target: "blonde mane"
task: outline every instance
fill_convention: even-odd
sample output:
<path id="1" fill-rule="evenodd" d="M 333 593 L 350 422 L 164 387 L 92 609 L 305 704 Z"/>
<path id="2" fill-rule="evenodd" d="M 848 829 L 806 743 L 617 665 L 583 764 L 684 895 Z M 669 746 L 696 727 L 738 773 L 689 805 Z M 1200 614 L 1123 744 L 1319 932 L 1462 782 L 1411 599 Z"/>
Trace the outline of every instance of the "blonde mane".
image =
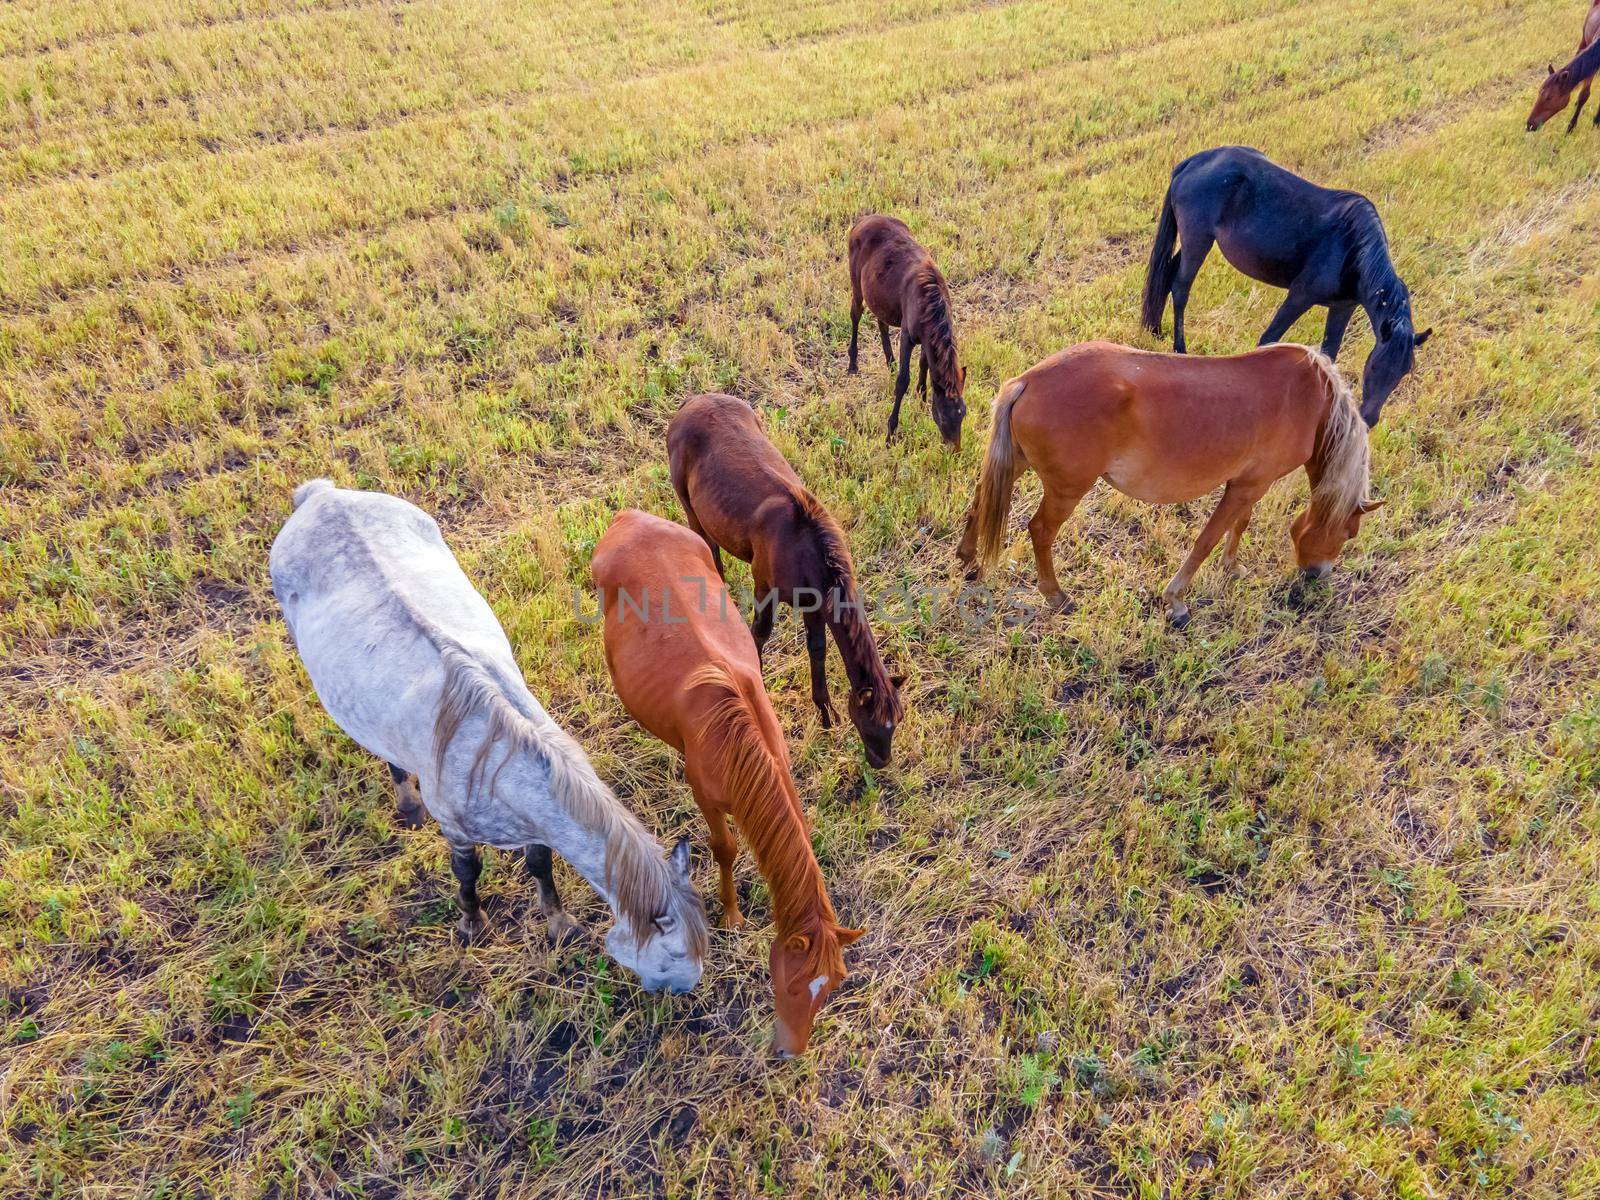
<path id="1" fill-rule="evenodd" d="M 838 922 L 810 844 L 809 831 L 787 770 L 768 747 L 755 712 L 739 684 L 720 663 L 700 667 L 685 681 L 688 689 L 708 688 L 716 697 L 700 731 L 711 745 L 715 771 L 725 786 L 739 830 L 750 845 L 771 893 L 779 941 L 803 932 L 812 938 L 805 971 L 812 976 L 825 973 L 837 981 L 845 976 L 842 950 L 837 939 Z"/>
<path id="2" fill-rule="evenodd" d="M 473 656 L 457 645 L 439 646 L 447 675 L 434 730 L 435 770 L 441 777 L 446 753 L 467 716 L 484 712 L 488 725 L 468 772 L 467 795 L 483 785 L 488 756 L 499 745 L 507 752 L 486 782 L 491 795 L 500 770 L 514 753 L 530 752 L 548 765 L 550 793 L 578 825 L 603 839 L 606 889 L 619 912 L 628 920 L 637 944 L 644 944 L 657 918 L 674 915 L 686 931 L 690 954 L 702 960 L 709 944 L 704 911 L 698 892 L 671 869 L 652 836 L 599 778 L 579 745 L 552 720 L 539 721 L 518 709 L 503 687 Z"/>
<path id="3" fill-rule="evenodd" d="M 1319 430 L 1312 460 L 1319 472 L 1311 493 L 1310 510 L 1314 520 L 1325 526 L 1342 522 L 1370 500 L 1370 448 L 1367 429 L 1352 391 L 1333 362 L 1317 349 L 1301 346 L 1310 366 L 1320 374 L 1329 400 L 1329 410 Z"/>

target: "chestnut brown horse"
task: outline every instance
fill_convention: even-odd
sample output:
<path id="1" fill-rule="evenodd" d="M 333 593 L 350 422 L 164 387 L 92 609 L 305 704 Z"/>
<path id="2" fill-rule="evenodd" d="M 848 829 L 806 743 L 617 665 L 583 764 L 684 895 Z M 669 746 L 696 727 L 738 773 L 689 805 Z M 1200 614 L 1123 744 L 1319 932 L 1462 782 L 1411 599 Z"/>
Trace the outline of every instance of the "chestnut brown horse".
<path id="1" fill-rule="evenodd" d="M 605 655 L 616 691 L 630 714 L 644 727 L 684 755 L 688 781 L 709 829 L 711 849 L 720 870 L 719 888 L 727 927 L 743 925 L 732 874 L 738 846 L 727 822 L 730 816 L 750 843 L 772 896 L 776 934 L 769 957 L 776 1009 L 774 1048 L 785 1057 L 805 1051 L 817 1011 L 846 976 L 842 950 L 864 932 L 839 926 L 811 845 L 809 831 L 793 781 L 784 738 L 763 686 L 756 649 L 725 586 L 715 581 L 711 556 L 702 540 L 681 526 L 635 509 L 619 513 L 595 548 L 591 569 L 603 603 Z"/>
<path id="2" fill-rule="evenodd" d="M 1382 504 L 1370 500 L 1368 432 L 1350 391 L 1330 359 L 1308 347 L 1280 343 L 1235 356 L 1211 358 L 1149 352 L 1104 342 L 1090 342 L 1065 349 L 1003 385 L 996 400 L 988 450 L 958 556 L 976 575 L 1001 557 L 1015 480 L 1031 465 L 1043 482 L 1043 501 L 1029 524 L 1042 594 L 1058 609 L 1066 604 L 1053 566 L 1052 545 L 1059 528 L 1098 478 L 1136 499 L 1163 505 L 1196 499 L 1225 484 L 1224 493 L 1191 552 L 1162 595 L 1171 620 L 1179 629 L 1188 621 L 1188 608 L 1181 598 L 1193 575 L 1226 533 L 1225 562 L 1233 568 L 1255 504 L 1276 480 L 1303 465 L 1311 485 L 1310 505 L 1290 526 L 1298 564 L 1310 577 L 1325 575 L 1366 514 Z"/>
<path id="3" fill-rule="evenodd" d="M 888 439 L 892 441 L 898 429 L 901 404 L 909 385 L 911 349 L 920 345 L 919 393 L 926 399 L 931 366 L 933 387 L 932 412 L 944 442 L 959 450 L 961 426 L 967 411 L 963 396 L 967 371 L 960 365 L 950 313 L 949 289 L 929 252 L 914 239 L 906 225 L 894 217 L 873 214 L 860 218 L 850 230 L 848 249 L 852 293 L 849 373 L 857 374 L 859 326 L 864 307 L 871 310 L 877 322 L 886 360 L 891 369 L 896 365 L 890 346 L 889 326 L 900 327 L 900 356 L 893 407 L 888 426 Z"/>
<path id="4" fill-rule="evenodd" d="M 792 604 L 804 619 L 813 698 L 825 729 L 836 720 L 826 680 L 826 639 L 831 629 L 850 683 L 848 712 L 862 739 L 868 763 L 877 768 L 890 762 L 892 737 L 903 713 L 899 692 L 900 677 L 887 674 L 866 617 L 843 532 L 763 432 L 750 405 L 729 395 L 709 394 L 688 398 L 668 426 L 667 438 L 671 478 L 690 525 L 709 545 L 720 576 L 722 548 L 752 565 L 755 607 L 751 628 L 758 654 L 765 649 L 778 603 Z"/>
<path id="5" fill-rule="evenodd" d="M 1600 49 L 1595 46 L 1600 37 L 1600 0 L 1594 0 L 1586 16 L 1580 39 L 1578 55 L 1560 70 L 1549 64 L 1548 74 L 1538 93 L 1526 124 L 1527 131 L 1533 132 L 1566 107 L 1575 88 L 1579 89 L 1577 103 L 1566 131 L 1569 135 L 1575 127 L 1590 93 L 1595 73 L 1600 67 Z M 1594 124 L 1600 127 L 1600 111 L 1596 112 Z"/>

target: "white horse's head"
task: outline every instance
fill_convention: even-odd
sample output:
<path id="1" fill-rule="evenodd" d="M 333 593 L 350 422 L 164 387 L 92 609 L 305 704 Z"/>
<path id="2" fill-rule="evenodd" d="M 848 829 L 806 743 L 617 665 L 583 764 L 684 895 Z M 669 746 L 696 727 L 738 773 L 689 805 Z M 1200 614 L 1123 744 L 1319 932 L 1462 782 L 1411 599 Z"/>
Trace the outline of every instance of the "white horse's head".
<path id="1" fill-rule="evenodd" d="M 692 990 L 701 978 L 709 938 L 703 904 L 690 879 L 688 838 L 679 840 L 668 860 L 667 867 L 671 880 L 664 909 L 639 925 L 619 908 L 617 918 L 606 939 L 607 951 L 617 963 L 639 976 L 641 986 L 648 992 L 669 991 L 678 995 Z"/>

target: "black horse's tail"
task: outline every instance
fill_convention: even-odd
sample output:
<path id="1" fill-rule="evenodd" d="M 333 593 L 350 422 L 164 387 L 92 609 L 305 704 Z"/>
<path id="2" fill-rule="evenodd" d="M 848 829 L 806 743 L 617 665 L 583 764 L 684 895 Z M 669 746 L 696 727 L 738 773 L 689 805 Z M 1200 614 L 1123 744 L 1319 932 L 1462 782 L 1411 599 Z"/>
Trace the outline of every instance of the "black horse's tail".
<path id="1" fill-rule="evenodd" d="M 1174 249 L 1178 231 L 1172 200 L 1172 190 L 1169 185 L 1158 220 L 1158 227 L 1149 260 L 1142 304 L 1142 323 L 1151 333 L 1160 334 L 1163 315 L 1179 262 L 1179 255 Z"/>

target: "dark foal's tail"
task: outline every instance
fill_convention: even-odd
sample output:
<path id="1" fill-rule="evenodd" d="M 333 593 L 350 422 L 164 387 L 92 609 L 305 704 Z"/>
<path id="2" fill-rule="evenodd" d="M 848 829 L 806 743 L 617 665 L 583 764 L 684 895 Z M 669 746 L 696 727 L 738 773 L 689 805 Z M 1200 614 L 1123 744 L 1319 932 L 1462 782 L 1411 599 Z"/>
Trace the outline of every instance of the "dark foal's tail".
<path id="1" fill-rule="evenodd" d="M 1158 227 L 1150 255 L 1142 304 L 1142 324 L 1152 333 L 1160 335 L 1162 318 L 1178 267 L 1179 255 L 1174 250 L 1178 231 L 1171 190 L 1169 185 L 1158 220 Z"/>
<path id="2" fill-rule="evenodd" d="M 1017 462 L 1018 450 L 1011 431 L 1012 409 L 1026 387 L 1025 379 L 1015 378 L 1003 384 L 994 406 L 990 437 L 975 496 L 971 519 L 975 524 L 976 543 L 975 552 L 976 563 L 985 569 L 993 569 L 1003 548 L 1014 487 L 1020 471 Z"/>

